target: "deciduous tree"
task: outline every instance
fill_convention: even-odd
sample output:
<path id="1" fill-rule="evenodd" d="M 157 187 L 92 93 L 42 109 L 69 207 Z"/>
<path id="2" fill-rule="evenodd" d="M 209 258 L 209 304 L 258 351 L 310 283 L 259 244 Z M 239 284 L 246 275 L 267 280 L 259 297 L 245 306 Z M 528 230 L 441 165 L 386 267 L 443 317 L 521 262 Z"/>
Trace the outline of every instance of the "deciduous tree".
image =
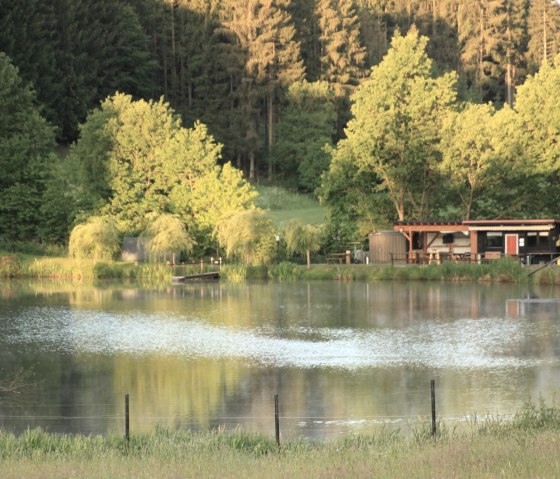
<path id="1" fill-rule="evenodd" d="M 69 255 L 74 258 L 81 259 L 91 259 L 96 261 L 105 260 L 112 260 L 120 250 L 120 237 L 118 231 L 114 222 L 108 218 L 98 217 L 93 217 L 88 222 L 76 225 L 70 234 L 69 249 Z"/>
<path id="2" fill-rule="evenodd" d="M 252 209 L 222 219 L 218 224 L 216 230 L 218 240 L 220 244 L 225 250 L 227 255 L 232 258 L 236 258 L 241 260 L 248 264 L 258 264 L 268 262 L 274 253 L 275 243 L 275 232 L 271 220 L 262 210 Z"/>
<path id="3" fill-rule="evenodd" d="M 148 225 L 147 229 L 143 232 L 141 236 L 145 241 L 146 250 L 152 258 L 165 257 L 165 255 L 170 254 L 172 258 L 172 263 L 176 265 L 176 254 L 182 252 L 188 252 L 192 251 L 195 242 L 189 234 L 185 223 L 179 217 L 169 214 L 163 214 L 158 217 Z"/>
<path id="4" fill-rule="evenodd" d="M 221 148 L 208 133 L 207 128 L 198 122 L 193 128 L 184 128 L 180 120 L 165 101 L 135 101 L 128 95 L 118 94 L 104 101 L 100 110 L 93 112 L 82 129 L 82 136 L 71 154 L 82 171 L 83 189 L 91 192 L 94 198 L 90 203 L 91 211 L 98 209 L 115 219 L 120 230 L 131 235 L 145 230 L 152 214 L 175 213 L 189 225 L 190 232 L 201 248 L 210 246 L 213 227 L 224 216 L 252 206 L 253 191 L 230 165 L 219 167 Z"/>
<path id="5" fill-rule="evenodd" d="M 346 148 L 346 142 L 355 159 L 356 167 L 374 172 L 393 204 L 399 220 L 425 217 L 429 211 L 434 178 L 433 172 L 440 156 L 438 149 L 440 123 L 443 112 L 455 106 L 456 96 L 456 74 L 447 74 L 437 77 L 432 70 L 430 61 L 425 52 L 427 38 L 419 36 L 415 30 L 411 30 L 405 38 L 396 34 L 392 42 L 392 47 L 380 65 L 372 69 L 371 77 L 360 86 L 353 98 L 352 118 L 346 131 L 347 139 L 340 142 L 337 148 Z"/>
<path id="6" fill-rule="evenodd" d="M 311 253 L 318 251 L 321 246 L 320 240 L 323 230 L 320 225 L 305 224 L 297 220 L 292 220 L 286 227 L 285 238 L 288 251 L 292 253 L 304 254 L 306 257 L 307 269 L 310 269 L 311 261 Z"/>

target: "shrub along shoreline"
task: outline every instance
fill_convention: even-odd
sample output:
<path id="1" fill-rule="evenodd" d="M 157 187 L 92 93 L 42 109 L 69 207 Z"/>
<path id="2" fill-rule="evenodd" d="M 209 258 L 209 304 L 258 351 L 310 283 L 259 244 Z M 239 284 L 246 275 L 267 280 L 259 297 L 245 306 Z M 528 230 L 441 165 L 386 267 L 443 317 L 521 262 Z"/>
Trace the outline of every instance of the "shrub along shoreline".
<path id="1" fill-rule="evenodd" d="M 303 265 L 286 262 L 268 265 L 250 266 L 242 264 L 224 264 L 221 269 L 222 278 L 232 282 L 270 279 L 280 281 L 309 280 L 368 281 L 395 280 L 448 281 L 491 282 L 516 283 L 531 282 L 539 284 L 560 285 L 560 266 L 550 266 L 529 278 L 530 269 L 511 259 L 505 258 L 498 261 L 482 264 L 458 264 L 447 262 L 440 265 L 412 265 L 400 266 L 365 264 L 348 265 L 314 264 L 309 270 Z M 113 261 L 105 262 L 57 257 L 38 257 L 17 254 L 0 257 L 0 278 L 33 279 L 49 279 L 79 281 L 101 280 L 106 279 L 151 282 L 169 282 L 173 276 L 179 276 L 201 272 L 200 264 L 170 266 L 162 264 Z M 205 265 L 204 271 L 215 271 L 218 267 Z"/>
<path id="2" fill-rule="evenodd" d="M 556 458 L 560 452 L 560 410 L 556 406 L 548 407 L 542 401 L 540 405 L 528 404 L 510 420 L 491 418 L 468 422 L 462 429 L 440 426 L 438 434 L 432 438 L 430 424 L 424 424 L 407 434 L 383 429 L 372 435 L 349 435 L 334 441 L 311 441 L 300 439 L 284 442 L 278 449 L 273 437 L 248 432 L 240 429 L 199 432 L 159 429 L 152 433 L 131 435 L 129 443 L 120 435 L 94 436 L 53 434 L 37 429 L 29 430 L 18 436 L 8 432 L 0 432 L 0 463 L 3 478 L 28 477 L 79 477 L 83 479 L 103 477 L 195 477 L 199 478 L 212 477 L 370 477 L 383 478 L 406 477 L 559 477 L 560 463 Z"/>

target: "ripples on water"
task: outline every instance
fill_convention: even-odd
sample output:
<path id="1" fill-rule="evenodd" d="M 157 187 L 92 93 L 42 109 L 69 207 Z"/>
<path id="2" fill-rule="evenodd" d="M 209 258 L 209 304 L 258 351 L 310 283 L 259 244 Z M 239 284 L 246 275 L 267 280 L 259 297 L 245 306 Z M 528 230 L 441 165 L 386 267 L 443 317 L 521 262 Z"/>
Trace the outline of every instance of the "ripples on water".
<path id="1" fill-rule="evenodd" d="M 229 358 L 269 366 L 309 368 L 327 367 L 351 370 L 369 367 L 378 368 L 407 365 L 436 368 L 486 368 L 532 366 L 542 363 L 544 358 L 520 358 L 508 353 L 511 347 L 531 334 L 530 324 L 524 319 L 511 320 L 495 317 L 476 319 L 460 319 L 449 322 L 424 321 L 413 324 L 404 329 L 371 329 L 288 327 L 280 330 L 267 326 L 245 329 L 211 324 L 204 320 L 176 314 L 150 314 L 139 311 L 124 313 L 105 312 L 57 307 L 36 307 L 27 309 L 17 322 L 17 330 L 9 332 L 4 341 L 19 344 L 31 344 L 46 351 L 101 353 L 106 354 L 126 353 L 140 355 L 157 354 L 176 355 L 192 358 Z"/>

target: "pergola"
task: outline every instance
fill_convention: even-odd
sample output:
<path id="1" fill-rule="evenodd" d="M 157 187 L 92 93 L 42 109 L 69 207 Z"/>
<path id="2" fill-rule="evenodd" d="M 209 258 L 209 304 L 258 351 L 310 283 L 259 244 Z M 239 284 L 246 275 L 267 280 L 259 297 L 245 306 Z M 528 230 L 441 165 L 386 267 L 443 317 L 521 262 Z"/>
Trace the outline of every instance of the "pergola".
<path id="1" fill-rule="evenodd" d="M 401 222 L 403 221 L 394 223 L 393 230 L 401 233 L 408 240 L 409 248 L 409 254 L 413 254 L 413 234 L 416 233 L 423 235 L 423 252 L 427 253 L 429 249 L 432 245 L 441 235 L 460 232 L 464 233 L 469 231 L 469 227 L 461 222 Z M 432 238 L 428 242 L 428 233 L 435 233 Z"/>

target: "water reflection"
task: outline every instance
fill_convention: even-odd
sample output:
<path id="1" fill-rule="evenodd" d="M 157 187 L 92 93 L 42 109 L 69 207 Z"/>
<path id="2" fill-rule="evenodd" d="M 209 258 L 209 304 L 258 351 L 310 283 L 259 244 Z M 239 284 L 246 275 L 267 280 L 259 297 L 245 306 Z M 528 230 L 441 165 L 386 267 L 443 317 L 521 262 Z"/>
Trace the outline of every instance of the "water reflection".
<path id="1" fill-rule="evenodd" d="M 194 284 L 150 290 L 133 287 L 98 287 L 38 284 L 0 285 L 0 358 L 5 368 L 33 367 L 40 382 L 32 397 L 16 408 L 0 406 L 0 425 L 17 430 L 38 424 L 51 430 L 101 433 L 121 429 L 124 393 L 130 393 L 133 431 L 151 430 L 157 425 L 206 429 L 223 425 L 239 425 L 269 433 L 273 430 L 273 394 L 280 394 L 283 436 L 325 437 L 360 430 L 367 430 L 382 422 L 401 429 L 429 412 L 429 379 L 437 378 L 439 413 L 449 418 L 463 418 L 466 414 L 511 413 L 531 396 L 551 398 L 558 386 L 559 328 L 555 290 L 538 289 L 527 292 L 526 287 L 416 283 L 348 283 L 320 282 L 287 284 L 262 283 L 235 285 L 222 283 Z M 511 307 L 512 299 L 521 300 L 522 307 Z"/>

